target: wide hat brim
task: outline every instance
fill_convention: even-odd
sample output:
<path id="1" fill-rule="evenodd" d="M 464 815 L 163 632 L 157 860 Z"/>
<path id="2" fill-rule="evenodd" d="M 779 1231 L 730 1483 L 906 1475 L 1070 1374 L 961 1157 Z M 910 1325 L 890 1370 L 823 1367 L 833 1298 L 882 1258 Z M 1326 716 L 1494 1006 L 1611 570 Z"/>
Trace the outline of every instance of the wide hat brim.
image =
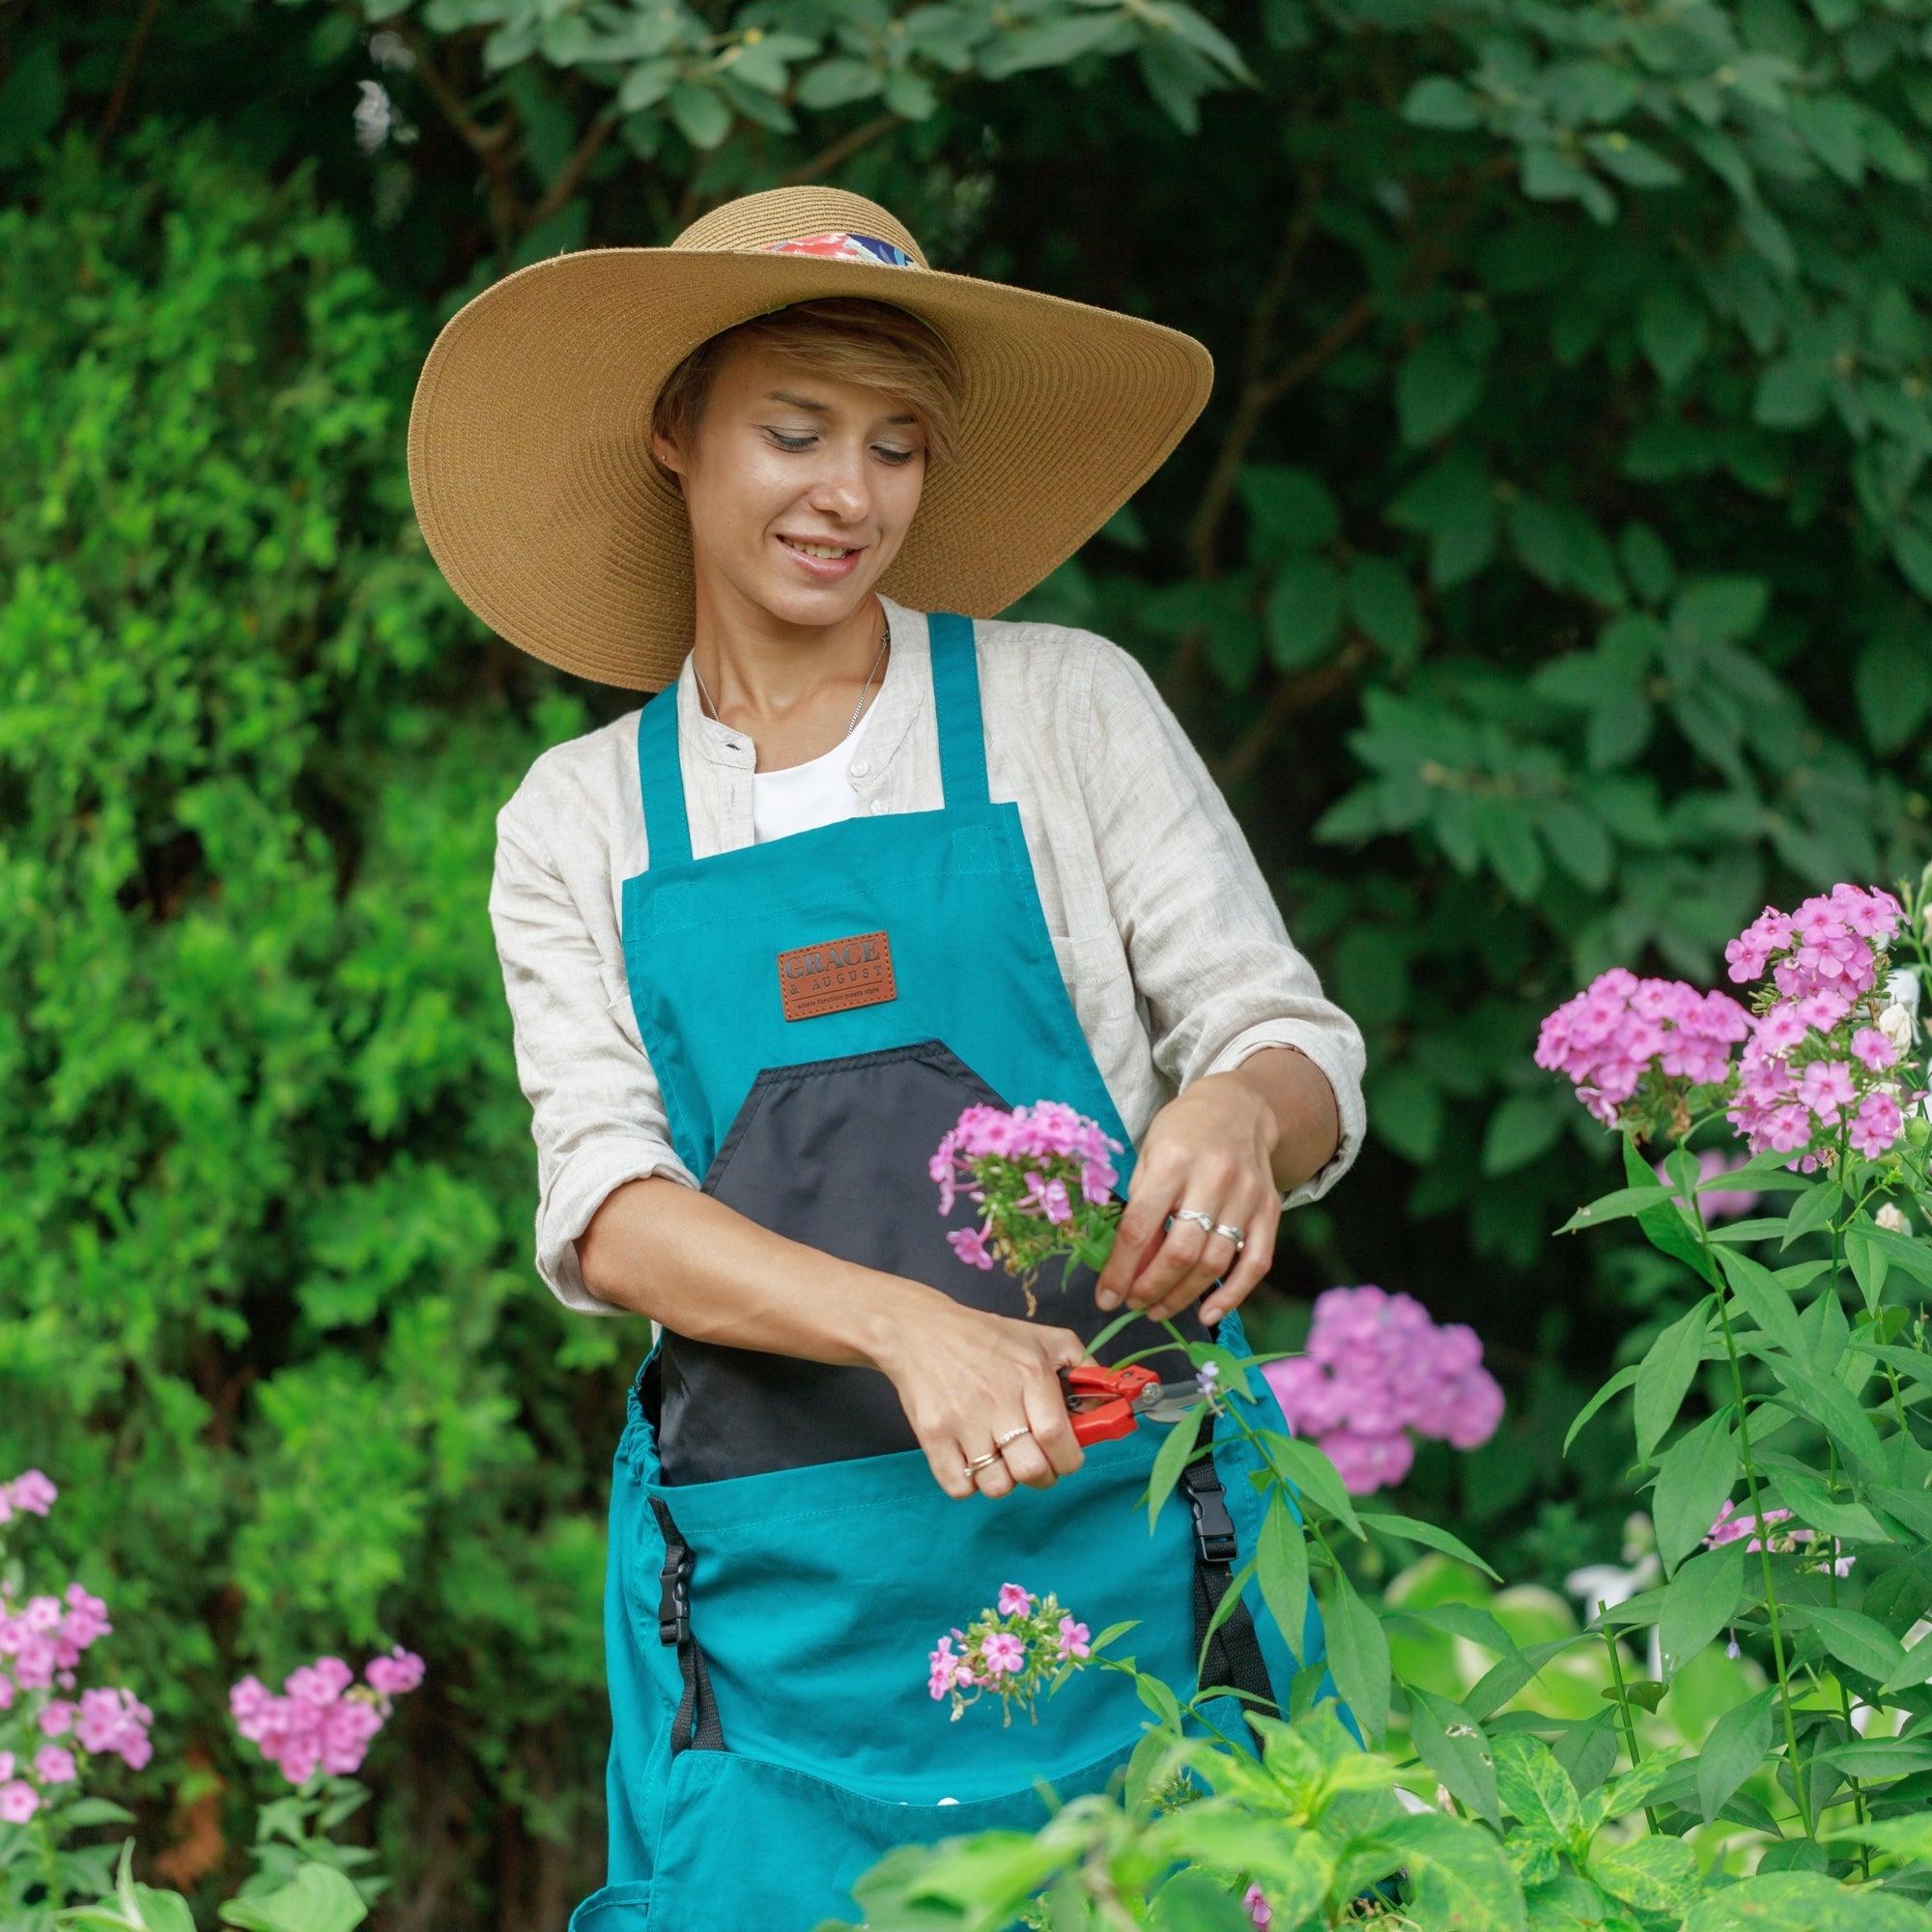
<path id="1" fill-rule="evenodd" d="M 421 373 L 410 425 L 409 468 L 415 507 L 429 548 L 458 595 L 492 630 L 537 658 L 601 683 L 651 691 L 672 680 L 693 640 L 691 540 L 681 497 L 648 452 L 653 405 L 666 379 L 699 342 L 762 313 L 818 297 L 864 297 L 895 303 L 944 334 L 958 357 L 965 384 L 956 461 L 930 473 L 913 527 L 878 588 L 908 607 L 990 616 L 1005 609 L 1084 544 L 1164 461 L 1202 409 L 1212 383 L 1211 357 L 1193 338 L 1144 320 L 987 281 L 912 267 L 690 246 L 580 251 L 527 267 L 478 295 L 441 331 Z"/>

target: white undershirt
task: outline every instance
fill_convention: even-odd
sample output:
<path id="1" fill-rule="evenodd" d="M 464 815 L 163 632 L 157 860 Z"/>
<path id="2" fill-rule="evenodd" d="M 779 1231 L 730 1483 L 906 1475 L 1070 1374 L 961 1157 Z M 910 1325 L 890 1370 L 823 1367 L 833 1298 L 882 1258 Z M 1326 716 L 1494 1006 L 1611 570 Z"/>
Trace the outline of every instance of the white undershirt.
<path id="1" fill-rule="evenodd" d="M 753 773 L 752 810 L 754 843 L 764 843 L 851 818 L 858 813 L 858 799 L 852 781 L 853 756 L 869 724 L 873 707 L 868 705 L 856 727 L 827 753 L 806 763 L 778 771 Z"/>

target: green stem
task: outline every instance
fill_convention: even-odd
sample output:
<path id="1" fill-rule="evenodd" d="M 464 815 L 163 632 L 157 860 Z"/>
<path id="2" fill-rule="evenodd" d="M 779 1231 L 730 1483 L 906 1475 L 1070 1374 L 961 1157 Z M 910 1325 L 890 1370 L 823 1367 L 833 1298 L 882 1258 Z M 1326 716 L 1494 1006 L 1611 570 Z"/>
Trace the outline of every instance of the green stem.
<path id="1" fill-rule="evenodd" d="M 1815 1835 L 1806 1781 L 1800 1762 L 1791 1696 L 1790 1673 L 1782 1636 L 1779 1610 L 1763 1511 L 1758 1474 L 1750 1442 L 1747 1405 L 1742 1378 L 1741 1364 L 1728 1311 L 1728 1298 L 1700 1211 L 1698 1216 L 1700 1240 L 1719 1283 L 1717 1300 L 1737 1410 L 1740 1457 L 1757 1534 L 1767 1614 L 1780 1696 L 1780 1707 L 1801 1816 L 1807 1839 Z"/>
<path id="2" fill-rule="evenodd" d="M 38 1815 L 35 1832 L 41 1854 L 43 1881 L 46 1890 L 45 1911 L 50 1915 L 64 1909 L 65 1897 L 60 1881 L 57 1852 L 46 1811 L 43 1807 Z"/>
<path id="3" fill-rule="evenodd" d="M 1622 1717 L 1627 1749 L 1633 1771 L 1641 1763 L 1641 1757 L 1621 1666 L 1621 1662 L 1615 1637 L 1606 1623 L 1607 1605 L 1600 1599 L 1598 1613 L 1605 1643 L 1616 1694 L 1616 1706 Z M 1651 1834 L 1657 1834 L 1661 1829 L 1654 1807 L 1646 1804 L 1643 1808 Z"/>

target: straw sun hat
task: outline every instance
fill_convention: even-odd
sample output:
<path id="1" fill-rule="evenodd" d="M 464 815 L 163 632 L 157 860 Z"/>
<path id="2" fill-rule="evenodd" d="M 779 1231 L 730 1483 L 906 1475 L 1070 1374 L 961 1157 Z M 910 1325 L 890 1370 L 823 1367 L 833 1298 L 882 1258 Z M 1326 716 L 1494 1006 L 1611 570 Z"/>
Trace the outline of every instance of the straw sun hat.
<path id="1" fill-rule="evenodd" d="M 881 207 L 841 189 L 798 186 L 751 195 L 707 213 L 667 248 L 588 250 L 539 262 L 492 286 L 456 314 L 434 344 L 418 384 L 410 427 L 409 465 L 414 502 L 429 548 L 458 594 L 495 631 L 532 655 L 595 681 L 647 691 L 671 681 L 692 642 L 694 598 L 689 532 L 681 497 L 648 452 L 654 401 L 669 374 L 704 339 L 764 313 L 819 297 L 866 297 L 896 304 L 942 333 L 954 350 L 965 378 L 957 462 L 930 475 L 915 521 L 880 589 L 914 608 L 994 615 L 1073 553 L 1161 464 L 1205 404 L 1212 378 L 1209 355 L 1192 338 L 1143 320 L 929 268 L 914 238 Z"/>

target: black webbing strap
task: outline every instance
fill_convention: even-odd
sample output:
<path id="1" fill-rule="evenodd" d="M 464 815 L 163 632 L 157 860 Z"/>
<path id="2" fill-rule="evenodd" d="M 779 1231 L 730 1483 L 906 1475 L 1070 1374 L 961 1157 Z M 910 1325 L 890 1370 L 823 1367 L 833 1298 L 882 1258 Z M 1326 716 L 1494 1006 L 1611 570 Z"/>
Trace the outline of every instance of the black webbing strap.
<path id="1" fill-rule="evenodd" d="M 1194 1647 L 1200 1660 L 1199 1684 L 1203 1689 L 1221 1688 L 1241 1694 L 1245 1708 L 1268 1712 L 1276 1708 L 1272 1686 L 1249 1609 L 1239 1601 L 1208 1639 L 1208 1631 L 1231 1585 L 1237 1548 L 1235 1524 L 1227 1507 L 1226 1495 L 1210 1454 L 1185 1466 L 1180 1483 L 1192 1512 L 1195 1531 L 1194 1600 Z"/>
<path id="2" fill-rule="evenodd" d="M 692 1631 L 690 1617 L 690 1581 L 695 1558 L 662 1499 L 651 1498 L 651 1506 L 666 1545 L 665 1562 L 660 1575 L 659 1633 L 661 1643 L 676 1648 L 684 1692 L 672 1727 L 671 1751 L 673 1756 L 688 1748 L 722 1750 L 726 1747 L 704 1656 Z"/>

